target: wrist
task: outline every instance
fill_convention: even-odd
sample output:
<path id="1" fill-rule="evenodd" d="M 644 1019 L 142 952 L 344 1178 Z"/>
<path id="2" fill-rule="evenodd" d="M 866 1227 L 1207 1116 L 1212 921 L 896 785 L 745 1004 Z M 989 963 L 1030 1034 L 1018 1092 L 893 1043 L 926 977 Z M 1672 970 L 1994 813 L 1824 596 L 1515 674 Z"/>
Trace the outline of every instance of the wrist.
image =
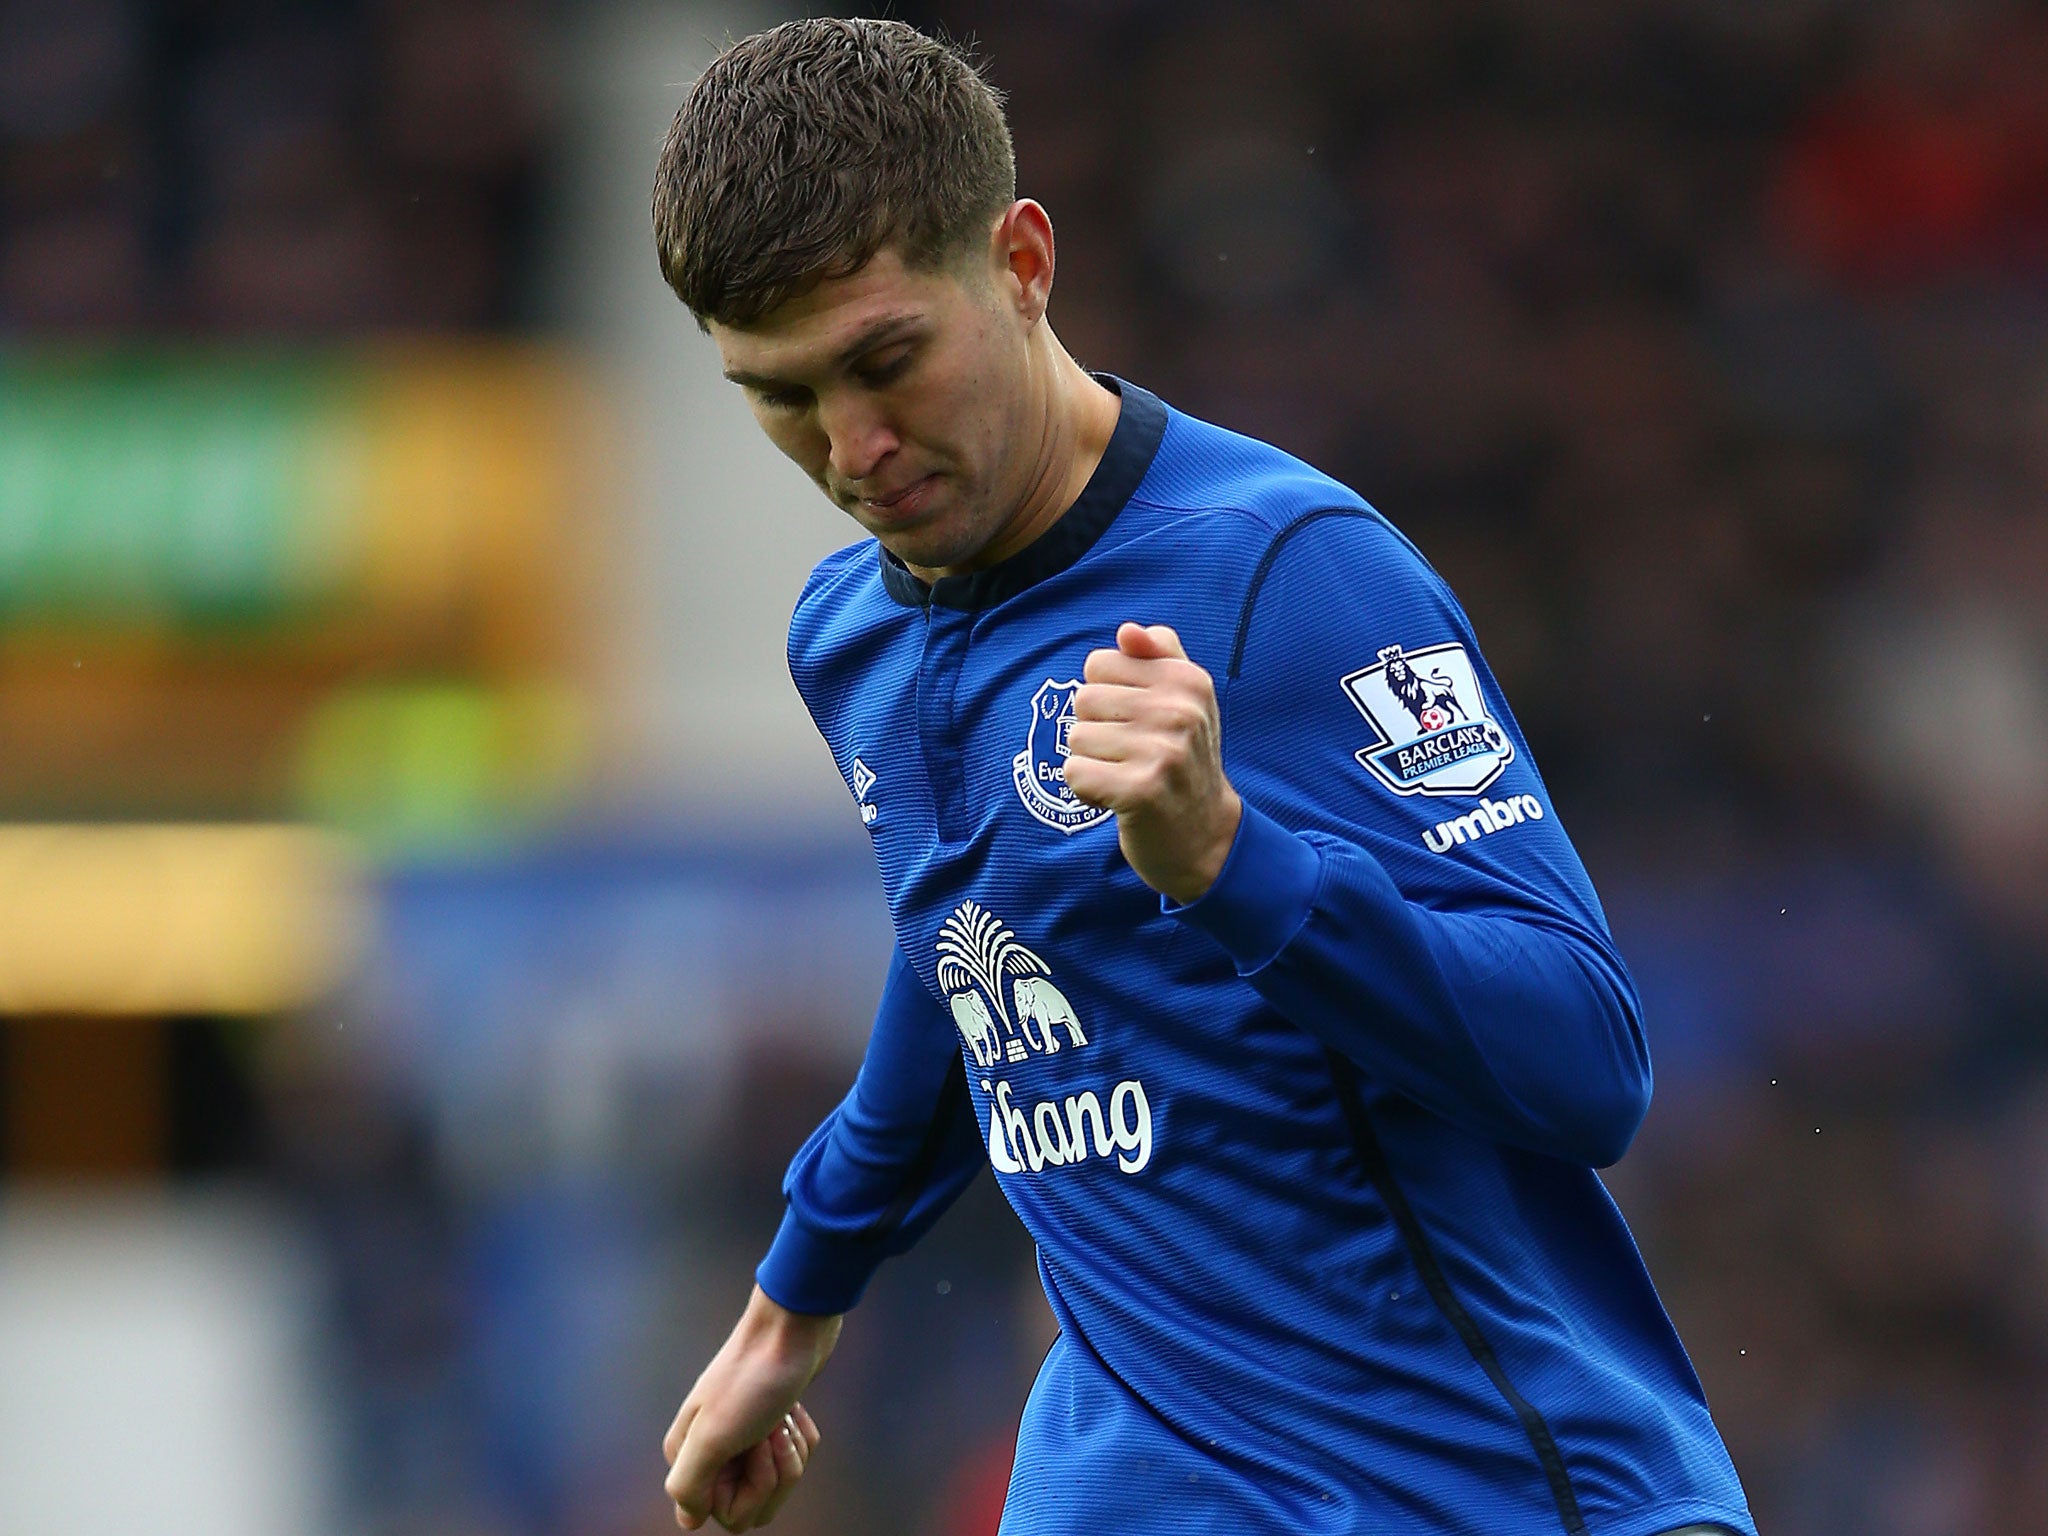
<path id="1" fill-rule="evenodd" d="M 1237 833 L 1222 872 L 1197 901 L 1185 903 L 1162 902 L 1162 912 L 1209 934 L 1229 954 L 1241 976 L 1253 976 L 1276 958 L 1309 917 L 1322 877 L 1322 860 L 1314 842 L 1289 831 L 1254 807 L 1242 808 Z"/>
<path id="2" fill-rule="evenodd" d="M 843 1320 L 843 1314 L 817 1315 L 792 1311 L 774 1300 L 756 1284 L 740 1322 L 738 1332 L 749 1344 L 767 1348 L 786 1355 L 811 1355 L 821 1364 L 836 1342 Z"/>
<path id="3" fill-rule="evenodd" d="M 1177 905 L 1185 906 L 1198 900 L 1212 888 L 1224 869 L 1237 836 L 1243 813 L 1241 796 L 1226 781 L 1209 831 L 1203 839 L 1199 856 L 1190 864 L 1183 878 L 1176 882 L 1175 888 L 1162 890 L 1162 894 Z"/>

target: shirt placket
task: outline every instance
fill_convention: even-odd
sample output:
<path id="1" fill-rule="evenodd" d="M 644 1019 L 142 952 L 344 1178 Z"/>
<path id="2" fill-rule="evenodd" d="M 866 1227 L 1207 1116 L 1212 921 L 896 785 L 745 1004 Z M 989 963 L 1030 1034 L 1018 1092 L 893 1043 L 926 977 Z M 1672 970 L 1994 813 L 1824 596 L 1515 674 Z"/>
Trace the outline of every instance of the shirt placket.
<path id="1" fill-rule="evenodd" d="M 967 840 L 972 824 L 971 810 L 966 801 L 964 778 L 964 744 L 957 712 L 958 691 L 968 649 L 973 615 L 933 604 L 926 607 L 925 635 L 918 676 L 917 701 L 919 742 L 933 799 L 934 826 L 940 843 L 956 844 Z"/>

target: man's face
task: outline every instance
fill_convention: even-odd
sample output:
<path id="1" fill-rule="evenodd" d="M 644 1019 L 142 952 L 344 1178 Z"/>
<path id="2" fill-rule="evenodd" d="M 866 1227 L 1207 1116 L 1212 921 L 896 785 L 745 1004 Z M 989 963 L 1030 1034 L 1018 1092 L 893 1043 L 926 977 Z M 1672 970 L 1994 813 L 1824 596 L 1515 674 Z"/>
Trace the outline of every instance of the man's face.
<path id="1" fill-rule="evenodd" d="M 711 325 L 727 376 L 741 385 L 766 435 L 833 500 L 908 565 L 929 573 L 967 569 L 998 540 L 1025 495 L 1026 343 L 1030 327 L 999 267 L 978 252 L 931 270 L 909 268 L 887 247 L 851 276 L 826 281 L 744 328 Z"/>

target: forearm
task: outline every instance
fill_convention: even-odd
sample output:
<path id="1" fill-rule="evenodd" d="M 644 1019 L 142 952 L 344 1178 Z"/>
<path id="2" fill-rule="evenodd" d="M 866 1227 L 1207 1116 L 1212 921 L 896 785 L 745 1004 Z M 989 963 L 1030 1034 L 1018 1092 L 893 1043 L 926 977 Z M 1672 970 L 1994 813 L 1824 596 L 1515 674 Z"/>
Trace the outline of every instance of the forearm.
<path id="1" fill-rule="evenodd" d="M 1603 1167 L 1619 1158 L 1646 1110 L 1651 1079 L 1637 1001 L 1624 973 L 1584 937 L 1536 915 L 1441 912 L 1407 901 L 1371 854 L 1337 838 L 1294 835 L 1250 809 L 1222 877 L 1200 901 L 1173 911 L 1223 944 L 1244 979 L 1282 1014 L 1354 1061 L 1375 1078 L 1480 1135 L 1572 1161 Z"/>
<path id="2" fill-rule="evenodd" d="M 765 1293 L 792 1311 L 822 1315 L 848 1311 L 856 1302 L 881 1261 L 912 1246 L 976 1175 L 986 1159 L 973 1123 L 955 1030 L 899 952 L 893 958 L 866 1055 L 853 1091 L 798 1151 L 783 1182 L 788 1212 L 756 1276 Z"/>

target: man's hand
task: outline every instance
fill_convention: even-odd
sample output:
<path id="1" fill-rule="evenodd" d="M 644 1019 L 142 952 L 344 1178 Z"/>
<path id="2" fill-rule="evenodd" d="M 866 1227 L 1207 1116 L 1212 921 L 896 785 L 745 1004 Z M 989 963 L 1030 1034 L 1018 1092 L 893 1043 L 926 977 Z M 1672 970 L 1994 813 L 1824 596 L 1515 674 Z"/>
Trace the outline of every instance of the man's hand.
<path id="1" fill-rule="evenodd" d="M 723 1347 L 698 1378 L 664 1438 L 663 1451 L 671 1466 L 665 1488 L 676 1504 L 678 1525 L 693 1532 L 713 1517 L 730 1533 L 767 1525 L 798 1482 L 821 1437 L 816 1424 L 797 1399 L 829 1358 L 843 1319 L 788 1313 L 756 1287 L 746 1310 Z"/>
<path id="2" fill-rule="evenodd" d="M 1117 629 L 1115 649 L 1097 649 L 1086 660 L 1083 686 L 1076 692 L 1065 783 L 1080 800 L 1116 812 L 1120 845 L 1128 864 L 1148 885 L 1180 904 L 1194 901 L 1213 885 L 1233 844 L 1243 804 L 1222 771 L 1218 709 L 1211 675 L 1188 658 L 1174 629 L 1126 622 Z"/>

